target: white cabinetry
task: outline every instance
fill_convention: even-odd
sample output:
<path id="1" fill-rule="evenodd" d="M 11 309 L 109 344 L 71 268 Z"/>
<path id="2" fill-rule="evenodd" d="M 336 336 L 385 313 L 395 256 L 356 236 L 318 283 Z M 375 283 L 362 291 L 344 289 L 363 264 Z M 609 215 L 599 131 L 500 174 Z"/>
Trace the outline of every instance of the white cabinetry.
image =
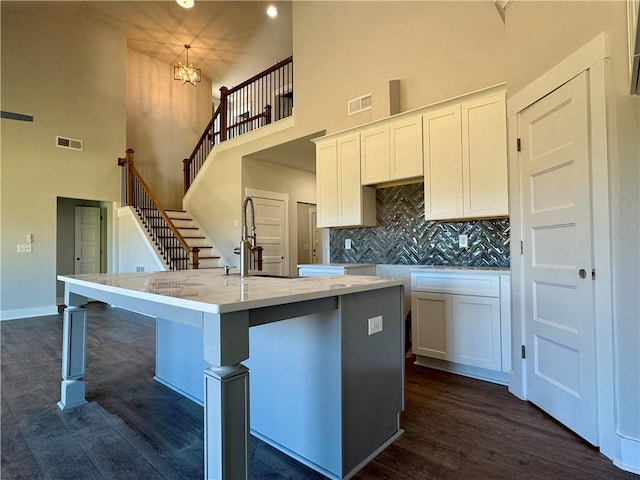
<path id="1" fill-rule="evenodd" d="M 423 114 L 423 133 L 425 192 L 425 213 L 427 220 L 437 220 L 504 216 L 508 215 L 508 202 L 505 93 L 498 93 L 462 102 L 449 104 L 445 107 L 428 111 Z"/>
<path id="2" fill-rule="evenodd" d="M 427 220 L 438 220 L 508 216 L 508 211 L 505 92 L 503 87 L 493 87 L 482 92 L 428 106 L 344 131 L 316 139 L 316 164 L 318 219 L 318 227 L 342 227 L 375 226 L 375 187 L 369 186 L 401 181 L 424 180 L 425 200 L 425 215 Z"/>
<path id="3" fill-rule="evenodd" d="M 511 369 L 509 290 L 509 275 L 505 272 L 495 273 L 491 271 L 463 270 L 447 270 L 423 268 L 411 272 L 412 332 L 412 349 L 419 364 L 506 384 L 508 379 L 507 374 Z"/>
<path id="4" fill-rule="evenodd" d="M 403 117 L 392 122 L 365 129 L 361 133 L 361 180 L 363 185 L 368 185 L 423 176 L 422 143 L 422 124 L 420 115 L 416 114 L 412 116 Z"/>
<path id="5" fill-rule="evenodd" d="M 375 226 L 375 187 L 362 187 L 360 180 L 360 134 L 356 133 L 329 139 L 316 141 L 316 172 L 318 209 L 317 210 L 317 227 L 358 226 Z"/>

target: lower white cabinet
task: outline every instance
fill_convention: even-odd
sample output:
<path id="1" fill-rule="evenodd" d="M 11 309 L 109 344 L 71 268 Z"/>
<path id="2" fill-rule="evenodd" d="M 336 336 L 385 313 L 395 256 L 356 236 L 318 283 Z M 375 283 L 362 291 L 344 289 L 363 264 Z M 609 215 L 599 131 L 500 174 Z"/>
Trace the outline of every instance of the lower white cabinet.
<path id="1" fill-rule="evenodd" d="M 452 360 L 451 295 L 445 294 L 422 292 L 413 292 L 412 297 L 412 348 L 414 353 L 425 356 L 445 360 Z"/>
<path id="2" fill-rule="evenodd" d="M 509 272 L 476 271 L 472 270 L 446 270 L 425 268 L 411 272 L 412 336 L 412 350 L 416 357 L 416 363 L 501 383 L 507 383 L 507 373 L 511 370 L 510 317 L 509 302 Z"/>
<path id="3" fill-rule="evenodd" d="M 376 276 L 376 268 L 375 264 L 298 264 L 298 276 L 301 277 L 327 276 L 336 275 L 355 275 Z"/>
<path id="4" fill-rule="evenodd" d="M 454 346 L 452 357 L 453 361 L 462 364 L 500 371 L 502 367 L 501 355 L 500 310 L 499 298 L 456 295 L 451 295 L 452 318 L 456 320 L 452 322 L 452 342 Z"/>

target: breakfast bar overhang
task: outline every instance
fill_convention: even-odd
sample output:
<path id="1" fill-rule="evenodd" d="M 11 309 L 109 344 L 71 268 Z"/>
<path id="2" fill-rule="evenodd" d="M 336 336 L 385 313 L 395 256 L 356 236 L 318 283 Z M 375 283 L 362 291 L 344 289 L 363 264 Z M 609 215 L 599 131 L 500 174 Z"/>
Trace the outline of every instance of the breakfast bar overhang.
<path id="1" fill-rule="evenodd" d="M 163 343 L 179 337 L 181 342 L 163 349 L 157 348 L 155 377 L 159 377 L 159 364 L 180 364 L 180 354 L 202 356 L 204 368 L 203 398 L 204 410 L 204 470 L 206 479 L 236 480 L 249 478 L 249 440 L 252 433 L 330 478 L 350 478 L 402 433 L 399 417 L 404 405 L 404 351 L 403 280 L 377 277 L 351 276 L 280 278 L 225 276 L 218 270 L 191 270 L 170 272 L 58 276 L 65 284 L 65 299 L 60 410 L 67 410 L 85 404 L 85 367 L 87 315 L 84 305 L 91 299 L 154 317 L 163 324 L 198 333 L 191 337 L 164 335 Z M 172 385 L 172 381 L 194 373 L 178 366 L 177 373 L 159 380 L 180 392 L 180 385 Z M 293 356 L 284 355 L 289 350 L 299 352 Z"/>

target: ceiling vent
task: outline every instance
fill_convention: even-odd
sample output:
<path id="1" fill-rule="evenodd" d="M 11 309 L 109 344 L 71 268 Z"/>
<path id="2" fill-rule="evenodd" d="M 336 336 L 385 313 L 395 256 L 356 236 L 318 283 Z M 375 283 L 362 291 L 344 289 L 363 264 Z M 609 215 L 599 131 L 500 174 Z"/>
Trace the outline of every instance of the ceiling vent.
<path id="1" fill-rule="evenodd" d="M 83 141 L 60 136 L 56 136 L 56 146 L 62 148 L 70 149 L 78 151 L 83 151 Z"/>
<path id="2" fill-rule="evenodd" d="M 372 109 L 372 94 L 368 94 L 348 101 L 348 115 L 352 115 L 358 113 L 362 111 Z"/>

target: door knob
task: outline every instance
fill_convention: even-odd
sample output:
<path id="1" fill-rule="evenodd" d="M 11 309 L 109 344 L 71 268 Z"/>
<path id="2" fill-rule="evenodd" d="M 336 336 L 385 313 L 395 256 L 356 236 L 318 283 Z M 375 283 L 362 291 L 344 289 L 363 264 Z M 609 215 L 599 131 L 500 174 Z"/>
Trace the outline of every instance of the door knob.
<path id="1" fill-rule="evenodd" d="M 578 273 L 579 273 L 579 277 L 582 279 L 586 278 L 586 270 L 584 269 L 580 269 Z"/>

